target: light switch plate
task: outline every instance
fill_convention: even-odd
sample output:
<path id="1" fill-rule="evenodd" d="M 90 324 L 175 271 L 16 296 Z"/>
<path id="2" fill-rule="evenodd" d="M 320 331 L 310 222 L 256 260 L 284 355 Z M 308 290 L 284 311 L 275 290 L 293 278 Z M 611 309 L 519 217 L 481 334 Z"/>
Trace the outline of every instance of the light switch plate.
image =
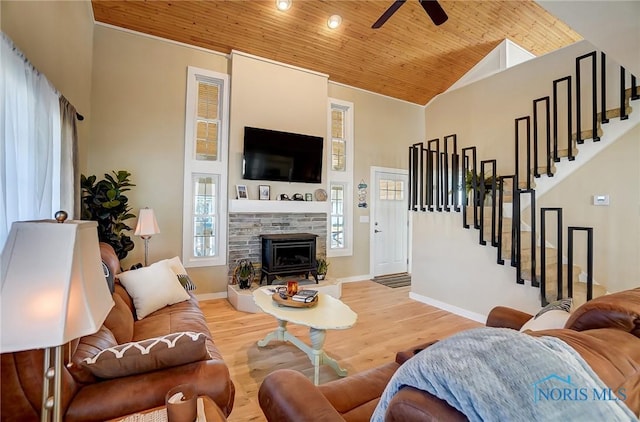
<path id="1" fill-rule="evenodd" d="M 598 206 L 608 206 L 610 203 L 609 195 L 594 195 L 593 198 L 593 205 Z"/>

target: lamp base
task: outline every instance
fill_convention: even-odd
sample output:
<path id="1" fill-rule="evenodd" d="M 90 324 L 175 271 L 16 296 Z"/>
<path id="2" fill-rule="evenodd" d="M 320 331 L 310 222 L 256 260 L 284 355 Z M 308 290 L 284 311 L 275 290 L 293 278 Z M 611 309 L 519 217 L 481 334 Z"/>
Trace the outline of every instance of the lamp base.
<path id="1" fill-rule="evenodd" d="M 58 422 L 62 421 L 61 412 L 61 384 L 63 356 L 63 345 L 44 349 L 44 359 L 43 388 L 41 410 L 41 421 L 46 422 L 51 421 Z"/>

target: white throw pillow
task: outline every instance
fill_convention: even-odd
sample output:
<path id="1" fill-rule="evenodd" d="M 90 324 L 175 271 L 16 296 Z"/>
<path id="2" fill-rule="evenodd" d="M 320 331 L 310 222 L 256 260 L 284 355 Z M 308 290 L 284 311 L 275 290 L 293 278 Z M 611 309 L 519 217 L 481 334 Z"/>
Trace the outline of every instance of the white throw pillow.
<path id="1" fill-rule="evenodd" d="M 170 266 L 169 261 L 165 260 L 152 264 L 151 266 L 125 272 L 118 274 L 118 278 L 129 294 L 132 298 L 136 310 L 137 318 L 142 319 L 151 313 L 165 306 L 187 300 L 191 297 L 183 288 Z"/>
<path id="2" fill-rule="evenodd" d="M 571 314 L 563 310 L 549 310 L 536 318 L 532 318 L 523 325 L 520 330 L 522 332 L 526 330 L 537 331 L 551 329 L 560 329 L 564 327 L 570 315 Z"/>

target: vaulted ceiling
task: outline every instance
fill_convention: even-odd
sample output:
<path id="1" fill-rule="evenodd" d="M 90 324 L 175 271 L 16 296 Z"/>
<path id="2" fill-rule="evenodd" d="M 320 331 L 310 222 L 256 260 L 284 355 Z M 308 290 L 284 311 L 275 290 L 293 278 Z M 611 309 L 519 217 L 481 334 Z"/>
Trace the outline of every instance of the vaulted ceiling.
<path id="1" fill-rule="evenodd" d="M 535 55 L 542 55 L 580 40 L 581 36 L 533 1 L 439 1 L 449 18 L 442 26 L 435 26 L 417 0 L 407 0 L 380 29 L 375 30 L 370 27 L 394 0 L 294 0 L 291 8 L 284 12 L 276 9 L 274 0 L 154 1 L 114 1 L 92 0 L 93 10 L 96 21 L 224 53 L 236 50 L 327 74 L 332 81 L 423 105 L 436 95 L 446 90 L 503 40 L 509 39 Z M 327 18 L 335 14 L 342 16 L 342 25 L 333 31 L 327 27 Z"/>

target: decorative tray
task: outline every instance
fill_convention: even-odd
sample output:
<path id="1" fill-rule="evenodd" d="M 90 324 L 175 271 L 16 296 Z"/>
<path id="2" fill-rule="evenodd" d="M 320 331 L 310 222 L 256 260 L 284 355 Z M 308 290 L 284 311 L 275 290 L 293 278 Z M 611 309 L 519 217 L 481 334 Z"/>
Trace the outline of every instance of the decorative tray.
<path id="1" fill-rule="evenodd" d="M 295 301 L 290 297 L 283 299 L 277 292 L 272 295 L 273 302 L 274 300 L 278 305 L 282 306 L 298 308 L 308 308 L 316 306 L 318 302 L 318 296 L 316 296 L 312 302 L 304 303 L 306 302 Z"/>

